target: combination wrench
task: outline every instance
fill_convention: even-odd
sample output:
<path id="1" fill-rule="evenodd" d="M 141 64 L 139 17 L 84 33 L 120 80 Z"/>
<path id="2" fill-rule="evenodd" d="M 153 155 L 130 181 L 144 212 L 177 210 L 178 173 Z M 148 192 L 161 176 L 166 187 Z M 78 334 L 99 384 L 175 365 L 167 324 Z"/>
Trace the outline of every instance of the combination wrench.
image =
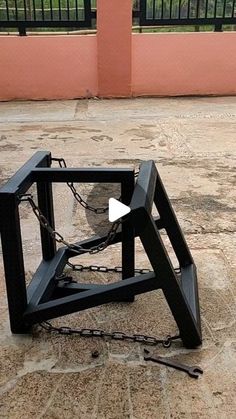
<path id="1" fill-rule="evenodd" d="M 201 373 L 202 374 L 203 374 L 203 370 L 198 366 L 188 366 L 169 359 L 159 356 L 155 356 L 151 355 L 149 350 L 145 349 L 144 350 L 144 360 L 146 361 L 150 361 L 165 365 L 187 373 L 190 377 L 197 379 Z"/>

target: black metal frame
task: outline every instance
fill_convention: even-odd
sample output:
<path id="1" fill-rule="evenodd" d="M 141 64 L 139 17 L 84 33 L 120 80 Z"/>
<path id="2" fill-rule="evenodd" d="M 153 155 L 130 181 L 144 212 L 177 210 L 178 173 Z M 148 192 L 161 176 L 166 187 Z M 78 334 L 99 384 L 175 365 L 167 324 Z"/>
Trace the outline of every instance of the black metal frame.
<path id="1" fill-rule="evenodd" d="M 169 1 L 168 15 L 165 13 L 164 0 L 153 0 L 152 7 L 152 17 L 148 17 L 148 5 L 147 0 L 140 0 L 139 6 L 139 10 L 133 9 L 133 18 L 138 19 L 140 27 L 177 26 L 204 26 L 209 25 L 215 27 L 215 31 L 222 31 L 223 25 L 236 25 L 236 19 L 235 0 L 232 0 L 232 7 L 224 0 L 222 2 L 222 8 L 221 12 L 217 9 L 219 2 L 215 1 L 213 10 L 208 10 L 209 6 L 208 0 L 206 0 L 204 7 L 204 12 L 201 8 L 200 0 L 193 3 L 189 0 L 184 4 L 179 2 L 176 16 L 174 16 L 173 9 L 173 0 Z M 58 5 L 58 9 L 53 9 L 52 4 L 49 7 L 49 16 L 46 15 L 46 10 L 44 6 L 44 1 L 42 0 L 38 10 L 35 6 L 35 0 L 32 4 L 32 16 L 28 17 L 28 12 L 25 2 L 21 8 L 17 4 L 17 0 L 14 3 L 14 19 L 10 16 L 8 0 L 6 0 L 6 5 L 5 12 L 6 18 L 3 20 L 0 19 L 0 28 L 18 28 L 20 36 L 25 36 L 27 28 L 92 28 L 92 19 L 96 19 L 97 11 L 91 7 L 91 0 L 84 0 L 84 19 L 79 19 L 78 12 L 78 2 L 75 2 L 75 8 L 71 8 L 69 2 L 63 10 L 59 0 Z M 72 10 L 75 10 L 76 19 L 71 19 Z M 158 5 L 159 17 L 156 16 L 156 5 Z M 63 11 L 66 11 L 66 19 L 63 15 Z M 21 10 L 23 16 L 21 17 L 19 11 Z M 55 11 L 58 10 L 57 17 Z M 38 17 L 39 12 L 42 15 Z"/>
<path id="2" fill-rule="evenodd" d="M 77 19 L 70 19 L 70 15 L 71 9 L 68 2 L 66 11 L 67 15 L 67 19 L 62 19 L 62 11 L 59 0 L 59 10 L 58 8 L 59 17 L 55 19 L 55 10 L 51 5 L 50 12 L 50 19 L 45 17 L 44 4 L 42 0 L 41 5 L 41 19 L 38 19 L 36 15 L 35 2 L 33 2 L 33 7 L 32 11 L 33 15 L 31 19 L 27 17 L 26 3 L 24 6 L 24 19 L 19 19 L 18 16 L 17 0 L 15 3 L 15 12 L 16 16 L 15 20 L 12 20 L 9 15 L 8 4 L 8 0 L 6 0 L 7 7 L 6 8 L 6 12 L 7 16 L 6 20 L 0 20 L 0 28 L 18 28 L 19 34 L 21 36 L 26 36 L 26 30 L 30 28 L 92 28 L 92 19 L 96 19 L 96 11 L 92 10 L 91 0 L 84 0 L 84 19 L 79 19 L 78 14 L 78 4 L 76 10 Z"/>
<path id="3" fill-rule="evenodd" d="M 147 0 L 140 0 L 140 11 L 135 10 L 133 13 L 133 17 L 139 18 L 139 24 L 141 27 L 150 26 L 204 26 L 211 25 L 215 27 L 215 31 L 218 32 L 222 31 L 222 25 L 236 25 L 235 6 L 235 2 L 236 1 L 232 0 L 232 7 L 230 15 L 226 15 L 226 0 L 223 1 L 222 13 L 220 16 L 217 12 L 217 0 L 215 0 L 214 10 L 212 16 L 208 10 L 208 2 L 206 2 L 204 16 L 201 16 L 200 9 L 200 0 L 196 0 L 195 5 L 195 16 L 191 16 L 191 8 L 193 5 L 190 0 L 187 1 L 187 11 L 186 16 L 182 16 L 181 2 L 179 2 L 178 15 L 177 17 L 173 17 L 172 10 L 173 3 L 174 2 L 170 1 L 169 6 L 170 6 L 169 13 L 168 17 L 164 16 L 164 0 L 156 1 L 158 0 L 153 0 L 153 14 L 152 18 L 147 17 L 148 5 Z M 157 18 L 156 15 L 156 5 L 158 4 L 161 11 L 161 16 Z"/>
<path id="4" fill-rule="evenodd" d="M 162 289 L 179 329 L 182 340 L 186 347 L 195 347 L 201 343 L 201 330 L 196 268 L 161 180 L 153 161 L 143 162 L 135 185 L 134 171 L 130 169 L 113 169 L 91 168 L 85 169 L 51 168 L 51 152 L 37 152 L 0 190 L 0 212 L 2 244 L 11 327 L 12 333 L 26 333 L 31 325 L 46 320 L 114 301 L 133 301 L 135 295 L 158 289 Z M 123 220 L 122 231 L 118 233 L 111 244 L 122 242 L 122 281 L 108 285 L 94 284 L 59 283 L 54 278 L 61 274 L 68 260 L 75 255 L 68 247 L 56 249 L 55 241 L 45 229 L 41 228 L 42 260 L 30 283 L 26 288 L 19 212 L 20 196 L 25 193 L 33 183 L 37 183 L 38 206 L 54 228 L 54 221 L 52 187 L 53 182 L 108 182 L 121 184 L 122 202 L 131 206 L 131 213 Z M 153 272 L 135 276 L 134 246 L 136 236 L 139 236 L 153 268 Z M 172 265 L 159 232 L 165 228 L 180 265 L 180 273 L 178 276 Z M 104 241 L 105 237 L 94 237 L 77 244 L 87 249 Z M 154 219 L 151 212 L 154 202 L 159 214 L 158 218 Z"/>

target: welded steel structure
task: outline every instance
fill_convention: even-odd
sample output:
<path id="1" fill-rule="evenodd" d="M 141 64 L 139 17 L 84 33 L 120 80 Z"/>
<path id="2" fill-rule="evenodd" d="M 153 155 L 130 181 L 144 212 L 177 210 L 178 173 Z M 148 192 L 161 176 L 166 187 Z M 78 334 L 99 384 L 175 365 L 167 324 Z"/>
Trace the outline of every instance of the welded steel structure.
<path id="1" fill-rule="evenodd" d="M 11 329 L 13 333 L 27 333 L 32 325 L 43 321 L 114 301 L 133 301 L 135 295 L 158 289 L 162 290 L 179 329 L 182 340 L 186 347 L 195 347 L 202 343 L 196 267 L 160 177 L 153 161 L 142 162 L 136 182 L 133 169 L 90 168 L 51 168 L 52 159 L 50 152 L 39 151 L 0 189 L 0 221 L 2 245 Z M 76 255 L 66 246 L 57 249 L 55 239 L 41 225 L 42 260 L 29 285 L 26 287 L 19 209 L 22 199 L 32 184 L 37 184 L 38 206 L 53 228 L 55 228 L 52 187 L 53 182 L 100 183 L 117 183 L 121 185 L 121 202 L 131 207 L 131 212 L 123 219 L 122 230 L 117 233 L 111 244 L 122 242 L 122 281 L 110 284 L 60 283 L 56 278 L 61 275 L 69 259 Z M 151 272 L 135 276 L 135 239 L 138 235 L 153 269 Z M 174 269 L 160 234 L 162 228 L 166 231 L 179 263 L 179 273 Z M 94 237 L 78 244 L 88 249 L 104 241 L 106 237 Z M 156 218 L 152 217 L 152 206 L 154 203 L 160 215 Z"/>

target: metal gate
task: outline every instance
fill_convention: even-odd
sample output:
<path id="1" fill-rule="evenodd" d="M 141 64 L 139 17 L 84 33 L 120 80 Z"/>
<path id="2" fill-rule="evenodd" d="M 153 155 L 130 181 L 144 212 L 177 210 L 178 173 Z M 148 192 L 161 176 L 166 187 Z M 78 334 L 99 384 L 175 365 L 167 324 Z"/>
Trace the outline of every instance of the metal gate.
<path id="1" fill-rule="evenodd" d="M 139 0 L 139 6 L 136 3 L 137 8 L 139 7 L 139 11 L 135 13 L 136 17 L 139 17 L 139 22 L 140 26 L 178 26 L 185 25 L 202 26 L 213 25 L 216 31 L 221 31 L 223 25 L 236 25 L 236 11 L 235 0 L 154 0 Z"/>

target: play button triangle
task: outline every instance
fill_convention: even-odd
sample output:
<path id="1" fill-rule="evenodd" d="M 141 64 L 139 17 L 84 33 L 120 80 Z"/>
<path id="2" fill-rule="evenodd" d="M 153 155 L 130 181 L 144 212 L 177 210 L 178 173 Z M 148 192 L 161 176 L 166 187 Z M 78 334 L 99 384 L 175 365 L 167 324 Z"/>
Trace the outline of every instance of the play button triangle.
<path id="1" fill-rule="evenodd" d="M 117 200 L 113 198 L 110 198 L 109 201 L 109 221 L 111 222 L 115 222 L 115 221 L 129 213 L 131 211 L 130 207 L 129 207 Z"/>

